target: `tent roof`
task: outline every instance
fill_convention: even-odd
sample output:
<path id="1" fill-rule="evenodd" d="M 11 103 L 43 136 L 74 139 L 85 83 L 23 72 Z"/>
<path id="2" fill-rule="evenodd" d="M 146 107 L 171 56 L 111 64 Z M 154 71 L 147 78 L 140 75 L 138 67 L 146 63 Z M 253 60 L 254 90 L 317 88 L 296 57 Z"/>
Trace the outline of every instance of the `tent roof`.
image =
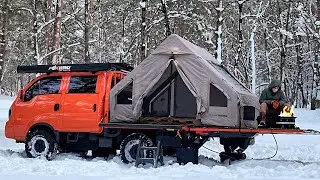
<path id="1" fill-rule="evenodd" d="M 176 34 L 172 34 L 163 41 L 151 54 L 155 55 L 159 54 L 174 55 L 195 55 L 202 58 L 203 59 L 216 64 L 221 64 L 215 59 L 216 58 L 212 55 L 206 50 L 184 39 Z"/>

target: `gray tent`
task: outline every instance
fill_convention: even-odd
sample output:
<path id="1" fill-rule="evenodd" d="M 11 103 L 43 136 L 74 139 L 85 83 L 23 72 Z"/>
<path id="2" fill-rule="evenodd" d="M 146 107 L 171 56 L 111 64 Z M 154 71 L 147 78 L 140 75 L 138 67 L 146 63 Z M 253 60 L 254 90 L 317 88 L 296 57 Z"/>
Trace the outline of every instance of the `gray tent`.
<path id="1" fill-rule="evenodd" d="M 209 52 L 184 39 L 179 36 L 174 34 L 165 39 L 150 55 L 131 72 L 112 89 L 110 95 L 110 122 L 122 122 L 133 123 L 138 121 L 142 117 L 171 117 L 189 119 L 199 119 L 203 125 L 255 128 L 257 127 L 256 117 L 258 116 L 259 106 L 258 98 L 253 94 L 224 69 Z"/>

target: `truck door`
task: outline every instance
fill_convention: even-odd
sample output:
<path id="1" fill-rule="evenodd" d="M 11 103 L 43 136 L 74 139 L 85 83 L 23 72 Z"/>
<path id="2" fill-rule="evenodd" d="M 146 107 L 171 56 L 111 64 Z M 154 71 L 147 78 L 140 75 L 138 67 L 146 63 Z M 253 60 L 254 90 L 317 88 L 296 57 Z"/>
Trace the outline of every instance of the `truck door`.
<path id="1" fill-rule="evenodd" d="M 17 123 L 15 127 L 16 136 L 25 136 L 25 132 L 29 126 L 36 123 L 45 123 L 50 124 L 54 129 L 61 116 L 60 105 L 62 97 L 60 90 L 61 83 L 62 77 L 60 76 L 53 76 L 49 77 L 46 77 L 39 79 L 26 89 L 24 95 L 23 99 L 18 99 L 15 108 L 15 112 Z M 27 122 L 29 125 L 26 125 Z"/>
<path id="2" fill-rule="evenodd" d="M 87 76 L 70 76 L 69 86 L 66 93 L 64 94 L 63 103 L 63 113 L 62 127 L 61 131 L 70 132 L 96 132 L 100 130 L 98 124 L 102 117 L 102 108 L 101 106 L 103 98 L 99 96 L 99 92 L 97 91 L 97 87 L 98 75 L 89 75 Z"/>

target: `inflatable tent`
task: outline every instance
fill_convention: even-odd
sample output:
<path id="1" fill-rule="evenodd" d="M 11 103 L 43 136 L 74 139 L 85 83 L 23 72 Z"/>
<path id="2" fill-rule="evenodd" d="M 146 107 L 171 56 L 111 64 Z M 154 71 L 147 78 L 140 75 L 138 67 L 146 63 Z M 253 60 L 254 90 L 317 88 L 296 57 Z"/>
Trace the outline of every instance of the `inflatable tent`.
<path id="1" fill-rule="evenodd" d="M 186 40 L 175 34 L 167 38 L 143 61 L 111 90 L 110 95 L 110 122 L 137 123 L 141 117 L 164 117 L 190 119 L 199 119 L 202 125 L 229 127 L 257 128 L 257 123 L 256 119 L 259 112 L 259 102 L 257 97 L 248 89 L 234 78 L 228 71 L 224 69 L 214 57 L 204 49 Z"/>

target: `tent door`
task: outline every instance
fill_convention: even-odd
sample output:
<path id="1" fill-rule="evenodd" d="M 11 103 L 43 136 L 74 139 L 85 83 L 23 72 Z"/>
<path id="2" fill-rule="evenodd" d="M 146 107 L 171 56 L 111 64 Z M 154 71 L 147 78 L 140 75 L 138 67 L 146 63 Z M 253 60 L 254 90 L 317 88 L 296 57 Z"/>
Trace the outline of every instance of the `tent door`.
<path id="1" fill-rule="evenodd" d="M 151 101 L 149 107 L 149 114 L 152 116 L 162 117 L 166 117 L 170 115 L 170 91 L 170 84 L 168 84 L 165 88 L 154 97 Z"/>
<path id="2" fill-rule="evenodd" d="M 183 81 L 180 75 L 178 75 L 175 80 L 174 87 L 175 85 L 174 92 L 174 116 L 177 117 L 186 117 L 191 118 L 196 117 L 196 109 L 197 111 L 196 99 L 187 87 Z"/>
<path id="3" fill-rule="evenodd" d="M 176 71 L 170 75 L 168 79 L 167 79 L 156 89 L 148 96 L 145 98 L 143 108 L 143 116 L 160 117 L 165 117 L 172 116 L 170 117 L 191 118 L 196 118 L 196 100 L 195 98 L 184 83 L 177 71 Z"/>

